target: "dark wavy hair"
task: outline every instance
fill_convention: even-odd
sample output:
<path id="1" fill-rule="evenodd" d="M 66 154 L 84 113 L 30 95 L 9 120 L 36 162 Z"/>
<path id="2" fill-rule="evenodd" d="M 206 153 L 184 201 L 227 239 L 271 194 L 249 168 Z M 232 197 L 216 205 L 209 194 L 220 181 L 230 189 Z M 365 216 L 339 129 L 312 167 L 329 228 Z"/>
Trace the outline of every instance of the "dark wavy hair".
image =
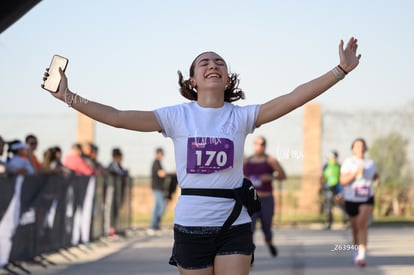
<path id="1" fill-rule="evenodd" d="M 232 102 L 236 101 L 240 99 L 245 99 L 245 95 L 243 91 L 238 87 L 239 83 L 238 74 L 232 73 L 229 76 L 229 82 L 225 89 L 224 94 L 224 102 Z M 182 96 L 190 100 L 196 101 L 198 98 L 198 94 L 196 90 L 190 84 L 189 79 L 185 80 L 181 72 L 182 71 L 178 71 L 178 83 L 180 87 L 179 90 Z M 194 71 L 196 60 L 202 55 L 209 52 L 203 52 L 196 57 L 193 61 L 190 67 L 189 72 L 189 76 L 192 77 L 194 76 Z"/>
<path id="2" fill-rule="evenodd" d="M 365 140 L 366 139 L 364 139 L 360 137 L 357 138 L 353 140 L 355 141 L 352 142 L 351 149 L 352 150 L 356 142 L 358 142 L 358 141 L 362 143 L 363 144 L 363 148 L 364 154 L 368 149 L 367 144 Z"/>

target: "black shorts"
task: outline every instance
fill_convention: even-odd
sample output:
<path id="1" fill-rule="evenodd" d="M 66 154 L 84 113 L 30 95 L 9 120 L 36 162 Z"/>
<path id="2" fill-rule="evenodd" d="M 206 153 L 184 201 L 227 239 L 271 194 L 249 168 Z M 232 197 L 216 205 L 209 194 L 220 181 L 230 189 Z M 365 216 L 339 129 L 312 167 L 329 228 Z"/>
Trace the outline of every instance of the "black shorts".
<path id="1" fill-rule="evenodd" d="M 186 227 L 178 225 L 174 225 L 174 245 L 172 251 L 172 255 L 169 262 L 172 265 L 178 265 L 185 269 L 201 269 L 213 266 L 216 255 L 229 255 L 234 254 L 251 255 L 254 249 L 252 232 L 250 223 L 240 225 L 232 226 L 227 230 L 218 235 L 221 227 Z"/>
<path id="2" fill-rule="evenodd" d="M 345 201 L 345 210 L 347 214 L 351 217 L 354 217 L 358 215 L 359 213 L 359 206 L 364 204 L 373 205 L 374 205 L 374 198 L 372 195 L 367 201 L 363 202 L 359 202 Z"/>

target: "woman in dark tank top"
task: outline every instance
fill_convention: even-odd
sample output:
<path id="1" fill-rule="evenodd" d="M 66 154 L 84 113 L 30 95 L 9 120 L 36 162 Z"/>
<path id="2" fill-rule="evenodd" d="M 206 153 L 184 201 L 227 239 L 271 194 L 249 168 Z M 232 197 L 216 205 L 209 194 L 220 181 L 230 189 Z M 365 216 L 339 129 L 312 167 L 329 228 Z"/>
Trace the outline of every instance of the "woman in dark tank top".
<path id="1" fill-rule="evenodd" d="M 278 253 L 276 246 L 273 244 L 272 223 L 274 214 L 275 202 L 272 183 L 274 179 L 279 180 L 283 180 L 287 178 L 284 170 L 277 160 L 273 157 L 268 155 L 265 153 L 266 147 L 266 139 L 263 137 L 257 137 L 254 142 L 254 154 L 245 159 L 243 168 L 244 172 L 244 176 L 248 177 L 252 182 L 256 189 L 257 193 L 261 200 L 261 211 L 258 212 L 252 215 L 252 231 L 254 235 L 257 219 L 261 219 L 261 227 L 264 237 L 266 243 L 272 256 L 276 257 Z"/>

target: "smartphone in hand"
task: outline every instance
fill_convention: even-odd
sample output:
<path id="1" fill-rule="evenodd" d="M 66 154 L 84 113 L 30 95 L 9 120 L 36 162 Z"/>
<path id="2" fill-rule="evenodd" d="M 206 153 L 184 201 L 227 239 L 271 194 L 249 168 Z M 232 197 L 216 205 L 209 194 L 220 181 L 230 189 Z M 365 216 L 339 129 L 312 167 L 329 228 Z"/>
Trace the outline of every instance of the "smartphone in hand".
<path id="1" fill-rule="evenodd" d="M 68 59 L 62 56 L 58 55 L 54 55 L 50 64 L 48 72 L 49 76 L 47 78 L 44 82 L 42 87 L 46 90 L 52 92 L 57 92 L 60 83 L 61 77 L 59 71 L 59 67 L 64 71 L 65 71 L 68 64 Z"/>

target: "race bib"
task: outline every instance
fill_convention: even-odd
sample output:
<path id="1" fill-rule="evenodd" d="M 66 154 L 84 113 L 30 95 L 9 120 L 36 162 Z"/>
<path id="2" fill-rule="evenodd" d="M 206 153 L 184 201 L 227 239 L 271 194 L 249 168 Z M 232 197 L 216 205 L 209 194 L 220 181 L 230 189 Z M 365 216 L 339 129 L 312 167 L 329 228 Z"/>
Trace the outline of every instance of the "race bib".
<path id="1" fill-rule="evenodd" d="M 207 174 L 233 167 L 234 157 L 234 145 L 233 141 L 225 138 L 203 137 L 199 137 L 195 138 L 188 138 L 187 151 L 187 173 L 196 174 Z"/>
<path id="2" fill-rule="evenodd" d="M 370 196 L 370 187 L 368 186 L 362 186 L 360 187 L 356 187 L 355 190 L 355 197 L 362 198 L 369 198 Z"/>

